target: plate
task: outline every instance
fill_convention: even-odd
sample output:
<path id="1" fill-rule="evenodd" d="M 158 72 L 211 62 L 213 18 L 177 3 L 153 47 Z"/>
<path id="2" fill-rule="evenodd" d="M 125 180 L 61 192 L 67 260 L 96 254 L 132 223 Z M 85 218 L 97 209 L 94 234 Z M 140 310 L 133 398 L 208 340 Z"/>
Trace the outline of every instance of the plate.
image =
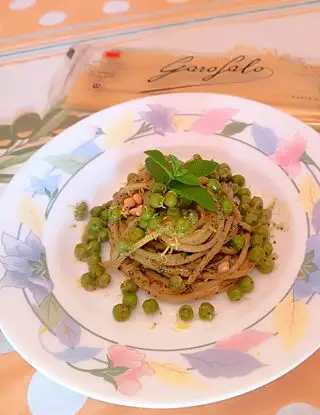
<path id="1" fill-rule="evenodd" d="M 315 131 L 290 116 L 262 104 L 231 96 L 196 93 L 185 93 L 149 97 L 124 103 L 92 115 L 61 134 L 35 154 L 16 175 L 1 199 L 0 288 L 1 328 L 18 352 L 32 365 L 55 381 L 90 397 L 108 402 L 141 407 L 170 408 L 191 406 L 215 402 L 247 392 L 270 382 L 293 368 L 313 353 L 319 345 L 320 329 L 317 316 L 320 310 L 320 169 L 319 136 Z M 182 324 L 176 320 L 177 306 L 161 303 L 162 314 L 152 318 L 137 310 L 130 322 L 119 324 L 113 320 L 111 311 L 114 304 L 119 302 L 121 274 L 114 273 L 111 286 L 106 290 L 89 293 L 80 288 L 79 278 L 86 268 L 74 259 L 73 250 L 81 235 L 82 227 L 73 220 L 72 207 L 80 200 L 87 200 L 91 205 L 106 202 L 119 187 L 129 172 L 135 171 L 144 160 L 144 150 L 157 148 L 186 160 L 196 152 L 208 158 L 230 163 L 232 169 L 244 175 L 255 193 L 260 194 L 267 203 L 275 203 L 273 219 L 277 224 L 275 249 L 279 258 L 274 272 L 268 276 L 256 275 L 255 290 L 239 303 L 230 303 L 223 294 L 213 299 L 218 314 L 210 324 L 197 319 L 191 324 Z"/>

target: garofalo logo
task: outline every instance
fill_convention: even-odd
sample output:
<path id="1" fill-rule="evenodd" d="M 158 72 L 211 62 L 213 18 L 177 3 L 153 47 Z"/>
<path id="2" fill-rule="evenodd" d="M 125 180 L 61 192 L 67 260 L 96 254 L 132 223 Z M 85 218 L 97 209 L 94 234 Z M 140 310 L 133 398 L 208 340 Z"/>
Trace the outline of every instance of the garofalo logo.
<path id="1" fill-rule="evenodd" d="M 192 56 L 187 56 L 171 62 L 159 69 L 158 73 L 147 80 L 151 88 L 140 92 L 142 93 L 184 89 L 191 89 L 195 87 L 210 85 L 221 84 L 241 83 L 250 82 L 271 77 L 274 73 L 272 69 L 264 65 L 262 58 L 258 58 L 248 57 L 244 55 L 239 55 L 220 65 L 215 64 L 204 66 L 197 62 L 198 57 Z"/>

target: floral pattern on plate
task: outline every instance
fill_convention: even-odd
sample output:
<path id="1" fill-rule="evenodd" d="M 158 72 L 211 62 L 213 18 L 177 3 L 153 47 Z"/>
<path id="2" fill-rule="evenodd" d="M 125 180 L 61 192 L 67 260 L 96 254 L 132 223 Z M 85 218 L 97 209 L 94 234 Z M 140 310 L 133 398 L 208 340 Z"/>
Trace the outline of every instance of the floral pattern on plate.
<path id="1" fill-rule="evenodd" d="M 270 362 L 260 357 L 258 349 L 261 345 L 279 340 L 284 350 L 289 352 L 295 349 L 306 336 L 310 317 L 309 307 L 314 297 L 320 293 L 320 212 L 319 167 L 308 152 L 308 141 L 298 132 L 287 138 L 280 138 L 272 128 L 240 118 L 238 108 L 228 107 L 207 109 L 200 113 L 181 113 L 176 109 L 157 103 L 149 103 L 146 99 L 145 110 L 139 109 L 134 116 L 129 112 L 114 119 L 106 126 L 94 126 L 95 134 L 70 152 L 57 154 L 50 150 L 43 154 L 43 161 L 52 166 L 41 175 L 36 172 L 29 177 L 29 186 L 25 187 L 17 209 L 20 220 L 18 227 L 9 232 L 3 231 L 1 239 L 3 253 L 0 257 L 4 270 L 0 280 L 1 291 L 8 287 L 13 287 L 22 291 L 26 300 L 39 320 L 38 338 L 41 345 L 49 354 L 75 371 L 99 378 L 112 385 L 118 394 L 132 396 L 139 392 L 150 376 L 162 383 L 179 388 L 190 388 L 202 393 L 206 392 L 206 379 L 245 377 L 262 368 L 269 366 Z M 176 362 L 173 355 L 166 357 L 159 354 L 160 360 L 154 360 L 154 354 L 137 350 L 124 345 L 111 344 L 101 341 L 100 347 L 93 347 L 82 340 L 84 328 L 65 311 L 53 293 L 54 287 L 47 267 L 45 249 L 41 241 L 43 226 L 62 190 L 78 172 L 109 148 L 122 144 L 158 135 L 160 139 L 177 132 L 182 134 L 193 131 L 217 140 L 222 137 L 238 141 L 263 153 L 278 165 L 294 182 L 300 196 L 300 201 L 308 217 L 309 230 L 304 261 L 294 284 L 284 299 L 271 310 L 271 321 L 267 331 L 261 324 L 262 318 L 249 328 L 226 339 L 221 339 L 211 346 L 188 352 L 176 352 L 179 357 Z M 244 132 L 251 135 L 253 144 L 248 143 L 243 136 Z M 51 337 L 56 339 L 55 347 L 51 347 Z"/>

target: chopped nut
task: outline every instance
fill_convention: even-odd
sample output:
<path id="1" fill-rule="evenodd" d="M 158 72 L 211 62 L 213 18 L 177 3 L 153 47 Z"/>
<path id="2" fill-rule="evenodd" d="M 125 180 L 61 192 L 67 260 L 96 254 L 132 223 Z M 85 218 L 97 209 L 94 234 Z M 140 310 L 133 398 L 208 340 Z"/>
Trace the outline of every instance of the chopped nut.
<path id="1" fill-rule="evenodd" d="M 136 205 L 136 203 L 133 197 L 129 197 L 123 200 L 125 201 L 123 203 L 125 208 L 130 208 L 128 209 L 135 207 Z"/>
<path id="2" fill-rule="evenodd" d="M 130 214 L 135 216 L 140 217 L 142 214 L 143 207 L 144 206 L 140 205 L 136 207 L 131 209 L 130 212 Z"/>
<path id="3" fill-rule="evenodd" d="M 210 180 L 206 177 L 204 176 L 199 178 L 200 184 L 205 185 L 207 185 L 209 181 Z"/>
<path id="4" fill-rule="evenodd" d="M 133 198 L 137 205 L 141 205 L 143 203 L 143 199 L 141 195 L 142 194 L 137 193 L 133 195 Z"/>
<path id="5" fill-rule="evenodd" d="M 225 272 L 229 271 L 230 267 L 230 265 L 228 261 L 225 261 L 221 263 L 218 266 L 218 272 Z"/>

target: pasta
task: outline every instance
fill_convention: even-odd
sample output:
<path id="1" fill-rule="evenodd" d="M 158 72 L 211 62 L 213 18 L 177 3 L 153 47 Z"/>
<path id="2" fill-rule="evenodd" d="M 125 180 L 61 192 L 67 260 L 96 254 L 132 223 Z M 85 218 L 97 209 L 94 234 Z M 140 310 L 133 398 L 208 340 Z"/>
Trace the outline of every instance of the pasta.
<path id="1" fill-rule="evenodd" d="M 150 162 L 136 173 L 130 173 L 126 184 L 114 194 L 112 200 L 105 205 L 91 209 L 91 219 L 85 232 L 83 242 L 76 247 L 76 256 L 81 260 L 86 260 L 89 264 L 89 275 L 84 280 L 86 285 L 93 289 L 99 288 L 99 280 L 109 269 L 118 268 L 139 287 L 155 298 L 176 303 L 207 298 L 228 290 L 229 299 L 232 299 L 232 289 L 239 287 L 239 283 L 255 266 L 263 273 L 273 272 L 274 264 L 269 228 L 272 211 L 264 208 L 262 199 L 256 196 L 252 197 L 249 189 L 245 187 L 245 178 L 240 175 L 232 175 L 230 167 L 226 163 L 218 164 L 212 161 L 203 161 L 197 154 L 190 162 L 182 163 L 174 155 L 160 160 L 173 176 L 166 185 L 153 178 Z M 90 251 L 93 241 L 103 242 L 98 235 L 107 228 L 110 245 L 110 258 L 101 264 L 100 252 Z M 206 169 L 207 175 L 194 174 Z M 192 196 L 188 199 L 182 196 L 187 192 Z"/>

